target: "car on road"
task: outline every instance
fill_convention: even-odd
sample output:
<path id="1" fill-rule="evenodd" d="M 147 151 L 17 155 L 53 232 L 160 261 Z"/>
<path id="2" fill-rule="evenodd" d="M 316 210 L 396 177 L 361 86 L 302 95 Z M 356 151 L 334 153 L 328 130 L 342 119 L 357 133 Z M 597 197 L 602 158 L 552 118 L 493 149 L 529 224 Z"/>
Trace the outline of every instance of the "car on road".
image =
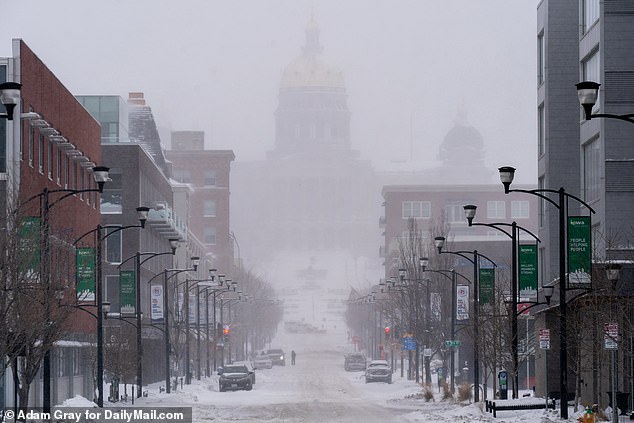
<path id="1" fill-rule="evenodd" d="M 365 383 L 373 382 L 377 381 L 384 382 L 391 384 L 392 382 L 392 370 L 387 361 L 385 360 L 372 360 L 368 365 L 365 372 Z"/>
<path id="2" fill-rule="evenodd" d="M 252 384 L 256 384 L 255 375 L 255 368 L 251 361 L 236 361 L 231 364 L 236 365 L 242 365 L 246 366 L 247 369 L 252 378 Z"/>
<path id="3" fill-rule="evenodd" d="M 263 355 L 259 356 L 257 356 L 253 361 L 253 365 L 256 370 L 261 369 L 271 369 L 273 366 L 272 360 L 267 356 Z"/>
<path id="4" fill-rule="evenodd" d="M 273 364 L 274 365 L 278 365 L 285 366 L 285 355 L 283 350 L 281 349 L 268 349 L 266 353 L 266 354 L 271 360 Z"/>
<path id="5" fill-rule="evenodd" d="M 347 371 L 362 371 L 366 369 L 367 361 L 366 356 L 361 353 L 351 353 L 345 355 L 344 360 L 344 369 Z"/>
<path id="6" fill-rule="evenodd" d="M 223 367 L 218 367 L 219 381 L 219 391 L 223 392 L 227 390 L 239 390 L 241 389 L 249 391 L 253 388 L 253 379 L 246 365 L 242 364 L 230 364 Z"/>

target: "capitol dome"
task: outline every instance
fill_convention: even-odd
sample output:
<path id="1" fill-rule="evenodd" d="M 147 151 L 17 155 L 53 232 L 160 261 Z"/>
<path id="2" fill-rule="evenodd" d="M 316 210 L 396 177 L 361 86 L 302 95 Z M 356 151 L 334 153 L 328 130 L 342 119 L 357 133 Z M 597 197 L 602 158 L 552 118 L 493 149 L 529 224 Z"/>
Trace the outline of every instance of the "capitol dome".
<path id="1" fill-rule="evenodd" d="M 326 88 L 345 89 L 345 84 L 343 73 L 338 69 L 324 62 L 320 57 L 323 49 L 319 42 L 319 29 L 317 24 L 312 17 L 306 27 L 306 44 L 303 48 L 302 55 L 295 59 L 283 70 L 280 85 L 280 89 L 304 88 Z"/>

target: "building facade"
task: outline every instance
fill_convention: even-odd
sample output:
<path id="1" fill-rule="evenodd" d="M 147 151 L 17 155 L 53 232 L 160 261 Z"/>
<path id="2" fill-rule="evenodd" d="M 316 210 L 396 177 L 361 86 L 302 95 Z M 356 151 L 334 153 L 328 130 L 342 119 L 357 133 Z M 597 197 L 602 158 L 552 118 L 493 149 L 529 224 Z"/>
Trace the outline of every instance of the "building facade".
<path id="1" fill-rule="evenodd" d="M 234 153 L 230 150 L 204 150 L 204 133 L 197 131 L 178 131 L 172 133 L 172 150 L 166 151 L 166 156 L 172 168 L 173 179 L 184 184 L 189 184 L 192 190 L 190 195 L 189 222 L 190 230 L 196 234 L 204 246 L 205 254 L 209 255 L 214 267 L 224 274 L 231 275 L 234 263 L 234 239 L 230 223 L 230 178 L 231 162 L 236 159 Z"/>
<path id="2" fill-rule="evenodd" d="M 628 114 L 634 112 L 634 59 L 629 52 L 634 46 L 634 10 L 629 2 L 614 1 L 576 0 L 561 1 L 543 0 L 537 8 L 538 23 L 537 34 L 538 58 L 537 87 L 538 105 L 539 187 L 554 189 L 565 188 L 566 192 L 578 197 L 592 208 L 592 246 L 593 276 L 592 291 L 585 292 L 594 299 L 570 301 L 568 331 L 569 357 L 583 357 L 580 361 L 568 359 L 568 392 L 576 392 L 584 403 L 607 404 L 609 385 L 609 354 L 602 349 L 603 323 L 614 320 L 620 322 L 624 340 L 631 336 L 631 328 L 608 303 L 620 303 L 627 314 L 632 312 L 629 304 L 634 235 L 631 227 L 632 209 L 626 205 L 634 202 L 634 145 L 634 125 L 612 119 L 595 118 L 586 121 L 574 85 L 582 80 L 602 83 L 594 113 Z M 540 204 L 539 234 L 544 243 L 539 253 L 545 266 L 541 270 L 545 279 L 556 280 L 559 275 L 558 245 L 559 241 L 558 210 L 542 200 Z M 556 309 L 541 316 L 540 327 L 551 328 L 554 335 L 554 348 L 539 353 L 538 378 L 560 373 L 558 332 L 559 322 Z M 618 392 L 632 392 L 632 351 L 628 341 L 620 344 L 618 355 Z M 604 270 L 613 263 L 622 266 L 621 281 L 612 285 L 608 284 Z M 591 214 L 588 208 L 570 199 L 566 204 L 568 216 Z M 559 391 L 559 378 L 549 378 L 547 391 Z M 595 311 L 592 305 L 607 298 L 613 298 Z M 586 318 L 574 320 L 575 313 L 582 313 Z M 583 320 L 590 325 L 582 329 Z M 548 354 L 548 368 L 544 366 Z M 573 332 L 582 335 L 573 338 Z M 571 290 L 572 297 L 579 293 Z"/>

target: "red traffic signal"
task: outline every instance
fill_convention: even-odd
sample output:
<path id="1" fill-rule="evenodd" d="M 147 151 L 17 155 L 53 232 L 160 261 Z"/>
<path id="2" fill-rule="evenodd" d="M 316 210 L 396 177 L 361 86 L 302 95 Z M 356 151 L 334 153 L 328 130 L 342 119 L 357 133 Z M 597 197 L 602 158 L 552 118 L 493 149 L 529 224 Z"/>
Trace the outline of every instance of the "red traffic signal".
<path id="1" fill-rule="evenodd" d="M 387 326 L 385 328 L 385 334 L 389 334 L 390 332 L 390 328 L 391 327 Z"/>
<path id="2" fill-rule="evenodd" d="M 225 326 L 223 329 L 223 334 L 225 335 L 229 335 L 229 333 L 230 331 L 228 326 Z"/>

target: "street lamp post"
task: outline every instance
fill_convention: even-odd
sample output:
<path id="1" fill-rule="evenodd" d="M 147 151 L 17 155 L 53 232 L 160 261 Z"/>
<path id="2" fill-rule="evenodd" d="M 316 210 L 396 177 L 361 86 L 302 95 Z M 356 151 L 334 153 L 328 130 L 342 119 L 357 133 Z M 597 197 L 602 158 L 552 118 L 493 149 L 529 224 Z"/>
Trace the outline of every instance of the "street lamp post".
<path id="1" fill-rule="evenodd" d="M 480 398 L 479 393 L 479 383 L 480 379 L 479 368 L 479 257 L 483 258 L 490 262 L 495 267 L 497 267 L 496 263 L 485 255 L 480 253 L 476 250 L 470 251 L 442 251 L 445 241 L 444 237 L 440 236 L 435 238 L 434 242 L 439 254 L 451 254 L 459 256 L 467 260 L 473 264 L 473 286 L 474 291 L 473 295 L 474 301 L 474 350 L 473 354 L 474 382 L 474 402 L 479 402 Z M 472 254 L 471 258 L 466 254 Z"/>
<path id="2" fill-rule="evenodd" d="M 104 315 L 103 310 L 103 286 L 102 263 L 103 257 L 102 246 L 102 242 L 115 233 L 132 228 L 144 228 L 150 208 L 141 206 L 136 209 L 140 225 L 114 226 L 103 226 L 99 223 L 96 228 L 89 231 L 82 235 L 75 241 L 75 245 L 86 236 L 96 232 L 97 244 L 97 248 L 95 256 L 96 266 L 95 270 L 97 279 L 96 284 L 97 320 L 97 383 L 98 393 L 97 406 L 103 407 L 103 344 L 103 319 Z M 103 229 L 114 229 L 104 235 Z"/>
<path id="3" fill-rule="evenodd" d="M 137 371 L 137 398 L 142 397 L 143 375 L 143 369 L 142 362 L 143 355 L 142 332 L 141 291 L 141 266 L 149 260 L 159 256 L 168 255 L 175 255 L 179 240 L 175 238 L 170 238 L 169 241 L 171 251 L 159 253 L 151 252 L 143 252 L 137 251 L 134 256 L 129 257 L 117 266 L 120 268 L 128 261 L 135 258 L 135 275 L 136 297 L 135 307 L 136 329 L 136 345 L 137 353 L 136 357 Z"/>
<path id="4" fill-rule="evenodd" d="M 511 223 L 483 223 L 473 222 L 476 214 L 477 206 L 473 205 L 464 205 L 465 217 L 467 218 L 469 227 L 474 226 L 481 226 L 493 228 L 503 233 L 511 239 L 511 306 L 513 311 L 511 314 L 511 335 L 512 365 L 513 389 L 512 398 L 517 400 L 518 396 L 519 379 L 518 340 L 518 324 L 517 317 L 519 280 L 518 275 L 518 261 L 519 241 L 518 230 L 520 229 L 532 236 L 538 242 L 540 242 L 539 238 L 527 229 L 517 225 L 515 221 Z M 510 227 L 511 231 L 510 233 L 501 227 L 505 226 Z"/>
<path id="5" fill-rule="evenodd" d="M 91 192 L 97 192 L 102 193 L 104 184 L 108 181 L 108 174 L 109 168 L 100 166 L 93 168 L 93 177 L 99 188 L 91 188 L 78 190 L 74 189 L 60 189 L 50 190 L 45 186 L 42 191 L 21 203 L 21 207 L 36 198 L 40 198 L 40 206 L 39 210 L 40 218 L 41 245 L 40 249 L 41 259 L 40 261 L 42 282 L 46 290 L 50 289 L 50 230 L 50 226 L 49 217 L 51 208 L 58 203 L 76 194 Z M 50 412 L 51 380 L 51 372 L 50 349 L 48 347 L 44 354 L 42 366 L 43 390 L 43 412 Z M 51 204 L 49 196 L 52 194 L 63 194 Z M 4 98 L 6 90 L 2 90 L 0 95 L 4 96 L 2 102 L 6 105 Z M 10 107 L 12 116 L 13 107 Z M 48 302 L 46 307 L 49 307 Z"/>
<path id="6" fill-rule="evenodd" d="M 568 397 L 567 352 L 567 332 L 566 275 L 567 262 L 566 251 L 567 242 L 566 223 L 566 216 L 567 212 L 566 201 L 569 197 L 575 200 L 588 209 L 592 213 L 596 212 L 589 205 L 579 198 L 565 191 L 564 187 L 560 187 L 558 190 L 548 189 L 536 189 L 532 190 L 514 189 L 509 189 L 514 178 L 515 168 L 509 166 L 499 167 L 500 179 L 504 186 L 505 194 L 513 192 L 520 192 L 535 195 L 555 206 L 559 212 L 559 296 L 560 332 L 560 415 L 561 419 L 568 419 L 567 395 Z M 557 202 L 546 195 L 548 193 L 556 193 L 558 197 Z"/>

